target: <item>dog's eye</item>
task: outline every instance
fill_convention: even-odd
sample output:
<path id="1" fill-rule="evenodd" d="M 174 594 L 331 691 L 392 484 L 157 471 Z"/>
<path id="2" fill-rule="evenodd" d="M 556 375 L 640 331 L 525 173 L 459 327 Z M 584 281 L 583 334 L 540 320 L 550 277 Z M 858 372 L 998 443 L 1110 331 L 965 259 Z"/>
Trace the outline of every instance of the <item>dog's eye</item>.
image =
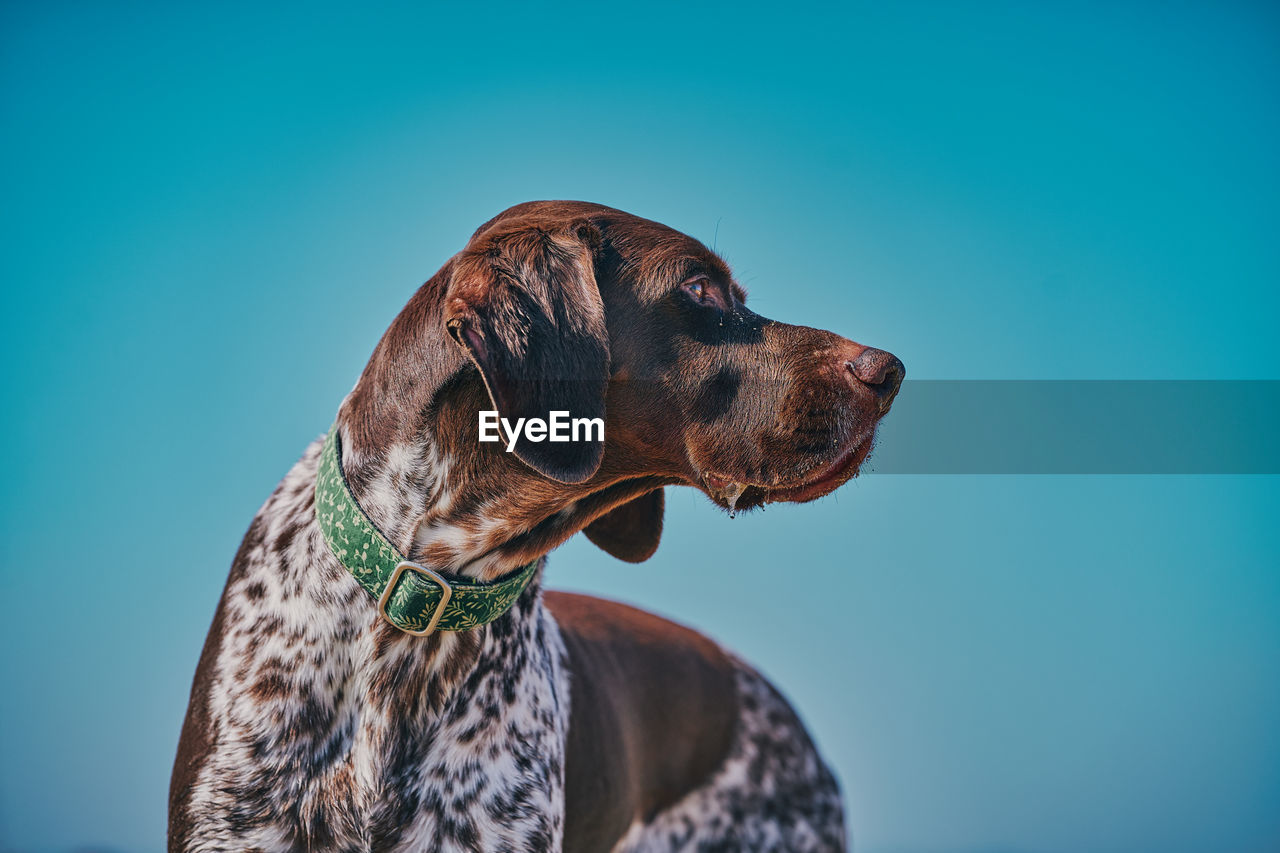
<path id="1" fill-rule="evenodd" d="M 728 311 L 731 307 L 731 298 L 726 289 L 713 282 L 705 276 L 698 276 L 683 283 L 680 288 L 698 303 L 722 311 Z"/>

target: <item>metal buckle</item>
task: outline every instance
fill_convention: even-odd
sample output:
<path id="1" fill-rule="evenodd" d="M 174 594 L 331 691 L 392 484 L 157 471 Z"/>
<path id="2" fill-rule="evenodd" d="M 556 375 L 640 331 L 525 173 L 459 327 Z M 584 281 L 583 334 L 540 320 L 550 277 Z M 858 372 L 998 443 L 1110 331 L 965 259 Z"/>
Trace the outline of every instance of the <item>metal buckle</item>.
<path id="1" fill-rule="evenodd" d="M 408 561 L 398 563 L 378 601 L 377 608 L 381 617 L 398 630 L 411 635 L 421 637 L 433 634 L 452 595 L 453 591 L 448 582 L 436 572 L 424 566 Z M 413 571 L 425 577 L 438 585 L 442 591 L 441 599 L 426 627 L 419 631 L 410 630 L 395 624 L 390 618 L 386 610 L 386 606 L 397 583 L 406 571 Z"/>

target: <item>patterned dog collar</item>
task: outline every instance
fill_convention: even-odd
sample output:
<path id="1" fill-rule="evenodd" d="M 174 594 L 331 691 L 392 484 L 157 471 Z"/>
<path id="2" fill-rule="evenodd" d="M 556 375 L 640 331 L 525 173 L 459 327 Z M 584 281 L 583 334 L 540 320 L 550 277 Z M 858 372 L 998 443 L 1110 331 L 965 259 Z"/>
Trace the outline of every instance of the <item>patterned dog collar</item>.
<path id="1" fill-rule="evenodd" d="M 364 513 L 351 493 L 342 470 L 339 431 L 336 424 L 328 433 L 321 456 L 315 491 L 316 517 L 330 550 L 377 602 L 379 614 L 399 631 L 423 637 L 437 631 L 462 631 L 482 626 L 498 618 L 511 607 L 536 573 L 537 560 L 495 581 L 487 583 L 445 577 L 431 569 L 410 561 L 400 554 Z"/>

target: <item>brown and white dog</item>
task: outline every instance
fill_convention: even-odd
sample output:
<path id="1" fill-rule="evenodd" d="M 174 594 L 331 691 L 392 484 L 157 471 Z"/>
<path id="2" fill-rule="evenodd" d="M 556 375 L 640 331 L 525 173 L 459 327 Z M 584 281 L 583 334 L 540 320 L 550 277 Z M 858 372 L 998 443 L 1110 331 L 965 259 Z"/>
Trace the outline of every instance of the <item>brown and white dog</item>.
<path id="1" fill-rule="evenodd" d="M 235 559 L 196 673 L 171 783 L 170 850 L 623 851 L 842 850 L 845 840 L 838 786 L 787 702 L 750 666 L 688 629 L 614 602 L 542 591 L 539 576 L 506 614 L 484 628 L 417 638 L 380 619 L 374 601 L 330 552 L 314 517 L 314 488 L 321 443 L 313 443 L 256 515 Z M 350 490 L 373 522 L 403 554 L 442 573 L 489 581 L 541 557 L 578 531 L 613 556 L 638 563 L 655 552 L 662 524 L 663 486 L 693 485 L 730 510 L 818 498 L 855 476 L 904 375 L 898 359 L 827 332 L 770 321 L 751 312 L 725 263 L 702 244 L 665 226 L 596 204 L 534 201 L 509 209 L 477 230 L 468 245 L 417 291 L 383 338 L 337 417 Z M 478 442 L 479 409 L 513 419 L 560 410 L 605 420 L 604 441 L 489 443 Z"/>

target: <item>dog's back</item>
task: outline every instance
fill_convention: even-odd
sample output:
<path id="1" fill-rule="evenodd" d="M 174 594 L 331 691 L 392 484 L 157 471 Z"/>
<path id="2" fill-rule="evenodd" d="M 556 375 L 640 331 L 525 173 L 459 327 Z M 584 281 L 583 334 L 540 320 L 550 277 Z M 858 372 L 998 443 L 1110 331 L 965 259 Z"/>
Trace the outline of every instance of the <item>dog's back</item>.
<path id="1" fill-rule="evenodd" d="M 572 696 L 566 775 L 566 851 L 657 851 L 714 849 L 733 850 L 842 850 L 844 833 L 838 787 L 791 707 L 757 672 L 701 634 L 647 612 L 607 600 L 551 590 L 543 600 L 558 622 L 567 652 Z"/>

